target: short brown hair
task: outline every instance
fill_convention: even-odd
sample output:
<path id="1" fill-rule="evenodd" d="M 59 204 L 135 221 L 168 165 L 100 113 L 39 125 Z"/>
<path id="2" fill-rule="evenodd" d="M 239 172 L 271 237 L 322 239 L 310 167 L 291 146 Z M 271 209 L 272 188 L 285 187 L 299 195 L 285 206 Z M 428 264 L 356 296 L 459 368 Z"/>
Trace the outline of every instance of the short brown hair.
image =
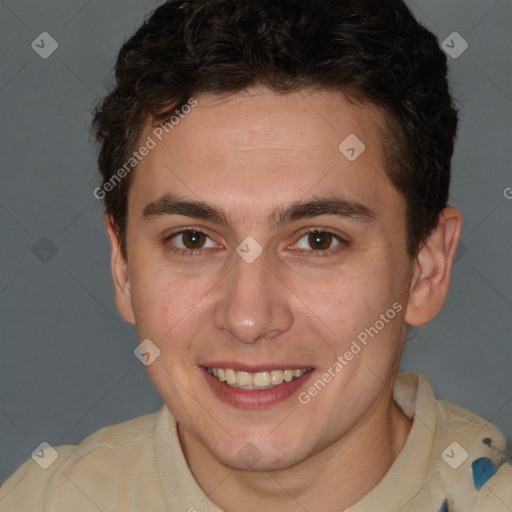
<path id="1" fill-rule="evenodd" d="M 375 104 L 386 113 L 385 152 L 386 172 L 391 182 L 405 198 L 408 252 L 413 257 L 427 236 L 437 224 L 440 211 L 446 206 L 449 192 L 451 160 L 457 125 L 457 116 L 448 87 L 446 58 L 433 34 L 417 22 L 403 0 L 170 0 L 159 7 L 121 48 L 115 68 L 116 85 L 96 109 L 92 127 L 101 146 L 98 161 L 103 185 L 126 163 L 148 119 L 160 122 L 184 105 L 190 97 L 205 93 L 221 94 L 240 91 L 259 83 L 280 94 L 310 88 L 327 88 L 342 91 L 357 99 Z M 112 218 L 126 258 L 125 236 L 128 192 L 132 175 L 128 175 L 104 197 L 105 210 Z"/>

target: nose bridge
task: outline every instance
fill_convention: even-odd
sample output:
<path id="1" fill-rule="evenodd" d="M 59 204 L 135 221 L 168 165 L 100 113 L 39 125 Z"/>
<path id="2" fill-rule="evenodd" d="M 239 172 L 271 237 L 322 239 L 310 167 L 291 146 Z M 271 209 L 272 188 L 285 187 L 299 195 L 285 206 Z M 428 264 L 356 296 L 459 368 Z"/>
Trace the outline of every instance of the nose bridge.
<path id="1" fill-rule="evenodd" d="M 229 332 L 234 338 L 243 343 L 253 343 L 261 339 L 276 335 L 289 329 L 293 321 L 292 314 L 285 294 L 279 281 L 273 274 L 269 267 L 265 253 L 260 254 L 254 259 L 244 259 L 244 252 L 233 255 L 233 268 L 225 282 L 219 299 L 215 305 L 213 321 L 216 328 Z M 241 243 L 239 250 L 248 248 Z"/>

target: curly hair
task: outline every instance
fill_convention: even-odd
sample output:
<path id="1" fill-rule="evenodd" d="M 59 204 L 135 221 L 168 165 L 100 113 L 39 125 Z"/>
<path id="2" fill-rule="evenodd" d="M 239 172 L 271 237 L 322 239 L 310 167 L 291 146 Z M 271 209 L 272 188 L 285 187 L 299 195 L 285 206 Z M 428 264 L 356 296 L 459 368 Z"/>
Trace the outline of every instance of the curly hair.
<path id="1" fill-rule="evenodd" d="M 278 93 L 321 88 L 341 91 L 358 101 L 371 102 L 385 112 L 386 124 L 383 143 L 385 170 L 390 182 L 405 198 L 408 254 L 414 256 L 437 223 L 440 211 L 446 206 L 449 192 L 451 159 L 458 121 L 447 81 L 447 60 L 435 36 L 418 23 L 403 0 L 170 0 L 157 8 L 120 50 L 115 67 L 116 85 L 96 108 L 92 126 L 100 147 L 98 163 L 103 185 L 128 160 L 148 119 L 156 124 L 167 118 L 176 108 L 180 109 L 192 97 L 202 93 L 219 94 L 235 93 L 256 85 L 263 85 Z M 105 212 L 110 215 L 126 258 L 125 235 L 130 174 L 104 196 Z"/>

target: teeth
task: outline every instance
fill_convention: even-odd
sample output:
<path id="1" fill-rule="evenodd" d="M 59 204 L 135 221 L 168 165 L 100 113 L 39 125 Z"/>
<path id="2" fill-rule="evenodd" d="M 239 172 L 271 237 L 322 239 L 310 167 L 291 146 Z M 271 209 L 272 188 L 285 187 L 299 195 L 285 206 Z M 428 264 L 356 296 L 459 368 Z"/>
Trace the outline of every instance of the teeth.
<path id="1" fill-rule="evenodd" d="M 292 374 L 294 373 L 293 370 L 285 370 L 284 373 L 284 380 L 287 382 L 291 382 L 289 381 L 293 380 L 294 375 Z"/>
<path id="2" fill-rule="evenodd" d="M 282 383 L 284 379 L 283 372 L 284 371 L 278 370 L 273 370 L 270 372 L 270 376 L 271 384 L 276 385 L 278 385 Z"/>
<path id="3" fill-rule="evenodd" d="M 237 371 L 236 375 L 237 381 L 237 385 L 242 386 L 252 386 L 253 384 L 253 378 L 252 374 L 245 372 L 241 371 Z"/>
<path id="4" fill-rule="evenodd" d="M 207 368 L 208 372 L 222 382 L 225 382 L 232 387 L 247 389 L 268 389 L 286 382 L 290 382 L 294 379 L 302 377 L 307 371 L 307 369 L 296 369 L 276 370 L 253 373 L 242 371 L 237 371 L 227 368 Z"/>
<path id="5" fill-rule="evenodd" d="M 260 387 L 266 387 L 270 385 L 270 373 L 268 372 L 258 372 L 260 373 L 255 373 L 252 378 L 253 382 L 251 383 L 255 386 Z"/>
<path id="6" fill-rule="evenodd" d="M 234 370 L 230 369 L 227 369 L 225 370 L 226 382 L 231 385 L 236 384 L 237 384 L 237 378 L 236 373 Z"/>

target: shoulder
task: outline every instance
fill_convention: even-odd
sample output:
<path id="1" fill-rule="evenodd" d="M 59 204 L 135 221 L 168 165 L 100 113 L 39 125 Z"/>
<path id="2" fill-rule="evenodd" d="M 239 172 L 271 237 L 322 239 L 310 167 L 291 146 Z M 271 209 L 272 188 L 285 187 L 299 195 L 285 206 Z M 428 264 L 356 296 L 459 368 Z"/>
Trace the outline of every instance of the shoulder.
<path id="1" fill-rule="evenodd" d="M 492 466 L 486 470 L 489 472 L 485 473 L 485 465 L 482 469 L 483 478 L 480 479 L 485 482 L 476 501 L 472 512 L 510 512 L 512 509 L 512 466 L 510 462 L 505 462 L 496 469 Z M 491 475 L 491 477 L 487 479 L 487 475 Z"/>
<path id="2" fill-rule="evenodd" d="M 109 489 L 113 489 L 123 473 L 123 481 L 130 482 L 126 477 L 136 460 L 141 467 L 149 470 L 154 466 L 154 446 L 155 424 L 163 409 L 157 412 L 103 428 L 92 434 L 77 445 L 62 445 L 50 448 L 42 453 L 43 457 L 48 455 L 50 462 L 56 452 L 56 459 L 46 468 L 36 462 L 35 457 L 27 460 L 0 488 L 0 499 L 1 509 L 6 511 L 27 510 L 41 511 L 46 510 L 46 504 L 58 500 L 68 500 L 78 493 L 95 496 L 98 501 L 109 500 L 107 496 L 100 495 Z"/>
<path id="3" fill-rule="evenodd" d="M 468 410 L 450 402 L 437 400 L 438 416 L 438 470 L 444 482 L 448 497 L 449 510 L 488 512 L 510 512 L 512 505 L 512 466 L 506 456 L 506 441 L 504 435 L 494 425 Z"/>

